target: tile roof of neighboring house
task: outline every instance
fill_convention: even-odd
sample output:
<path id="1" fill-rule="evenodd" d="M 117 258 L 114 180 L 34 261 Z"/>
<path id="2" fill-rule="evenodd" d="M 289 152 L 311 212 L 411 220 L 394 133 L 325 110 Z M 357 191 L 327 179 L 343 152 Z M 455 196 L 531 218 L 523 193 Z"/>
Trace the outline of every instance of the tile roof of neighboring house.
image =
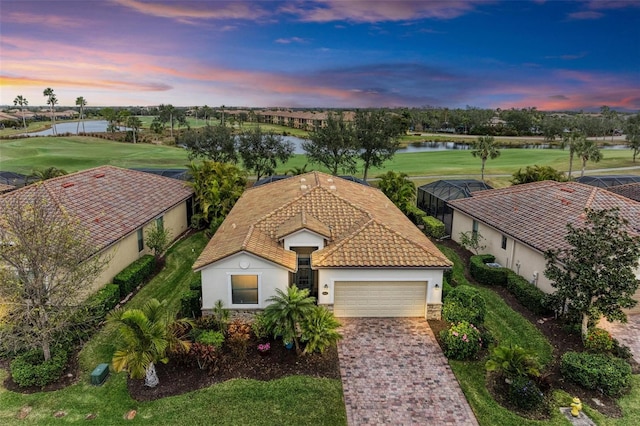
<path id="1" fill-rule="evenodd" d="M 10 197 L 23 197 L 28 200 L 40 194 L 53 201 L 52 205 L 60 206 L 79 220 L 86 228 L 99 250 L 114 243 L 193 195 L 191 190 L 181 181 L 152 174 L 109 166 L 101 166 L 96 168 L 86 170 L 32 184 L 1 196 L 0 200 L 6 200 Z"/>
<path id="2" fill-rule="evenodd" d="M 635 182 L 637 183 L 632 183 L 628 184 L 615 186 L 606 188 L 609 191 L 623 196 L 630 199 L 640 202 L 640 182 Z"/>
<path id="3" fill-rule="evenodd" d="M 382 192 L 377 189 L 319 172 L 311 172 L 257 187 L 249 188 L 241 197 L 195 263 L 193 268 L 198 269 L 237 253 L 247 252 L 273 262 L 293 271 L 297 268 L 296 253 L 285 249 L 279 242 L 280 238 L 304 228 L 324 236 L 328 241 L 326 246 L 312 254 L 311 266 L 315 268 L 333 267 L 449 267 L 451 263 L 422 232 L 418 230 Z"/>
<path id="4" fill-rule="evenodd" d="M 473 197 L 450 201 L 450 206 L 542 252 L 551 249 L 565 248 L 567 244 L 564 239 L 567 231 L 566 225 L 580 226 L 584 223 L 586 207 L 597 210 L 615 208 L 620 208 L 620 214 L 630 222 L 630 232 L 640 233 L 640 203 L 633 201 L 604 189 L 574 182 L 543 181 L 534 183 L 518 185 L 505 188 L 475 192 Z"/>
<path id="5" fill-rule="evenodd" d="M 16 187 L 12 185 L 8 185 L 6 184 L 0 183 L 0 194 L 3 193 L 8 192 L 12 190 L 16 189 Z"/>

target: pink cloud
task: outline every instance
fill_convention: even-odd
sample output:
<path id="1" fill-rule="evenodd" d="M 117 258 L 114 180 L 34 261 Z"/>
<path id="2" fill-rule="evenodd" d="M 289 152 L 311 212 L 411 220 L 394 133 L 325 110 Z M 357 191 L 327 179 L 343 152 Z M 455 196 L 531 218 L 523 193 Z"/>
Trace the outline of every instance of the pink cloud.
<path id="1" fill-rule="evenodd" d="M 236 19 L 254 20 L 268 15 L 268 12 L 255 4 L 245 2 L 153 2 L 134 0 L 113 0 L 116 4 L 135 10 L 140 13 L 158 17 L 176 20 L 183 23 L 192 23 L 199 20 L 213 20 Z"/>
<path id="2" fill-rule="evenodd" d="M 277 43 L 282 44 L 301 43 L 306 43 L 306 40 L 302 38 L 298 37 L 293 37 L 289 38 L 280 38 L 274 41 Z"/>
<path id="3" fill-rule="evenodd" d="M 3 21 L 26 25 L 39 25 L 54 28 L 68 27 L 77 28 L 83 26 L 81 21 L 79 20 L 57 15 L 44 14 L 35 14 L 23 12 L 10 12 L 12 13 L 3 14 Z"/>
<path id="4" fill-rule="evenodd" d="M 591 11 L 579 11 L 581 12 L 576 12 L 568 14 L 568 18 L 574 20 L 593 20 L 598 19 L 604 16 L 604 14 L 599 12 Z"/>

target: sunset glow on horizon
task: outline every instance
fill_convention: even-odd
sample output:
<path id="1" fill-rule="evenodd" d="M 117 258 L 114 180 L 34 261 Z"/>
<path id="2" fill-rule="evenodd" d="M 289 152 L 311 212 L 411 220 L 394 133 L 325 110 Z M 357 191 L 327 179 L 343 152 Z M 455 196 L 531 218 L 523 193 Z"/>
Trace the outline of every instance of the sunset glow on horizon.
<path id="1" fill-rule="evenodd" d="M 44 88 L 53 87 L 61 106 L 73 106 L 78 95 L 86 98 L 89 106 L 141 106 L 168 103 L 178 106 L 207 105 L 211 106 L 356 108 L 375 107 L 523 108 L 536 107 L 540 110 L 575 110 L 596 111 L 604 104 L 619 111 L 640 112 L 640 2 L 595 0 L 575 1 L 524 0 L 520 1 L 457 0 L 443 1 L 389 0 L 239 1 L 61 0 L 0 0 L 0 105 L 12 105 L 15 97 L 22 94 L 32 106 L 45 105 Z"/>

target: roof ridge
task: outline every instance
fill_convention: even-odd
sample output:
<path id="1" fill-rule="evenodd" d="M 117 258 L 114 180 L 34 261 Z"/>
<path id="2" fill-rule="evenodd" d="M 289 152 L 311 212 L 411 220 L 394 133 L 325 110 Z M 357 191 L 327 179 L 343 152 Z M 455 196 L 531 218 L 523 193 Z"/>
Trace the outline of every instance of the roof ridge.
<path id="1" fill-rule="evenodd" d="M 254 224 L 250 225 L 249 229 L 242 242 L 241 247 L 242 250 L 246 250 L 250 239 L 255 229 Z M 234 228 L 237 226 L 234 222 L 230 225 Z"/>

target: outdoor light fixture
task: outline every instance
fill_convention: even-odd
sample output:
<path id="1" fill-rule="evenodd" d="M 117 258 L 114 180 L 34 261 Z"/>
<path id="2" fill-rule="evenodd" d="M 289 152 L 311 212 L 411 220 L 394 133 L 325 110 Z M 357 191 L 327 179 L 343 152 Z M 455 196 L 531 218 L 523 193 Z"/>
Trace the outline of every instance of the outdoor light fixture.
<path id="1" fill-rule="evenodd" d="M 324 289 L 328 289 L 329 288 L 328 284 L 324 284 Z"/>
<path id="2" fill-rule="evenodd" d="M 435 288 L 439 288 L 440 287 L 438 283 L 436 283 L 435 286 Z"/>

